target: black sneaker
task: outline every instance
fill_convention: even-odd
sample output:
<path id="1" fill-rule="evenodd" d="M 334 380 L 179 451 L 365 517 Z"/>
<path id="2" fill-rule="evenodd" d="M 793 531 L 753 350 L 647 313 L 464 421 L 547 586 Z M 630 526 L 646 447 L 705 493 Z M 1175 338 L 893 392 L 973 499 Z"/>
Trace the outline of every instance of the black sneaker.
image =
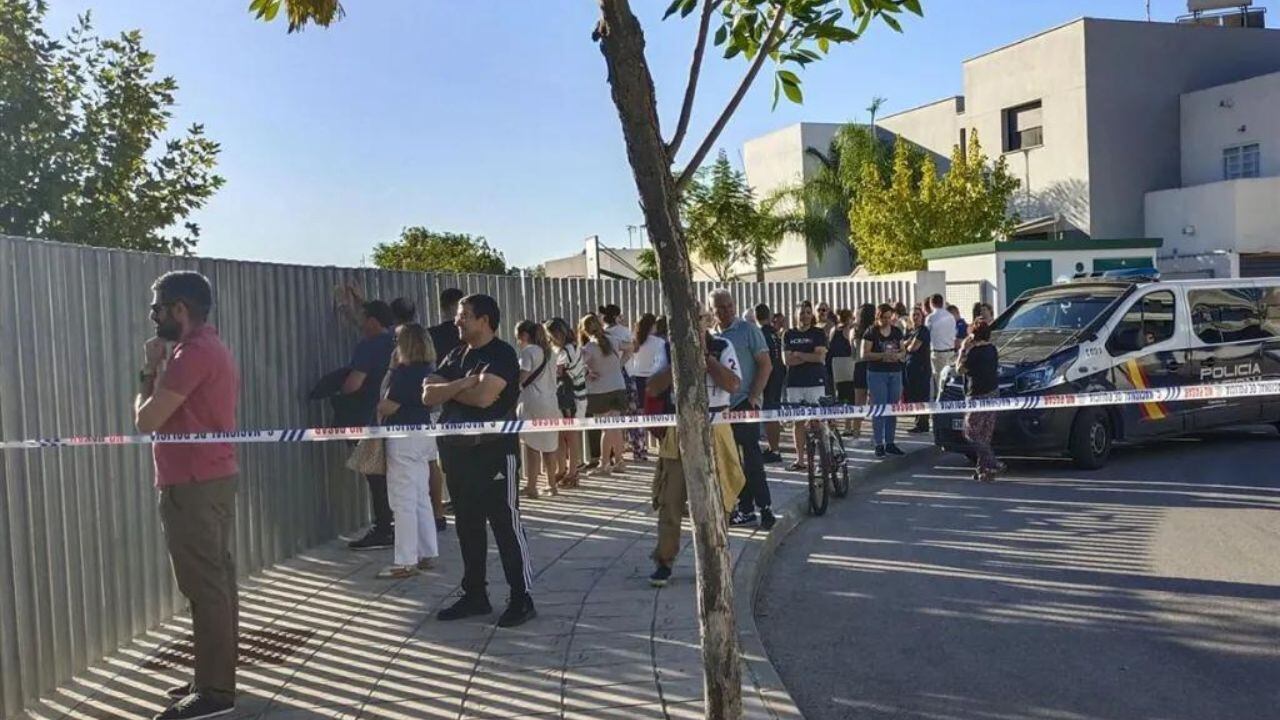
<path id="1" fill-rule="evenodd" d="M 523 597 L 510 599 L 506 609 L 499 618 L 497 625 L 504 628 L 517 627 L 535 618 L 537 614 L 532 598 L 526 593 Z"/>
<path id="2" fill-rule="evenodd" d="M 883 458 L 886 454 L 886 450 L 885 446 L 881 445 L 876 445 L 874 453 L 875 457 L 879 458 Z"/>
<path id="3" fill-rule="evenodd" d="M 888 454 L 893 455 L 900 456 L 905 455 L 905 452 L 895 444 L 890 444 L 886 446 L 885 450 Z"/>
<path id="4" fill-rule="evenodd" d="M 171 687 L 166 690 L 166 695 L 173 699 L 182 699 L 194 692 L 194 684 L 190 682 L 180 685 Z"/>
<path id="5" fill-rule="evenodd" d="M 216 717 L 233 713 L 235 709 L 234 701 L 217 700 L 206 694 L 197 692 L 186 696 L 169 707 L 164 711 L 154 716 L 154 720 L 193 720 Z"/>
<path id="6" fill-rule="evenodd" d="M 759 520 L 754 512 L 748 512 L 744 513 L 739 510 L 734 510 L 730 517 L 729 522 L 730 526 L 743 526 L 756 523 Z"/>
<path id="7" fill-rule="evenodd" d="M 783 462 L 783 458 L 781 454 L 773 450 L 767 450 L 762 453 L 763 462 L 770 464 L 779 463 Z"/>
<path id="8" fill-rule="evenodd" d="M 672 574 L 672 568 L 666 565 L 658 564 L 657 568 L 649 577 L 650 584 L 654 587 L 665 587 L 667 584 Z"/>
<path id="9" fill-rule="evenodd" d="M 765 530 L 771 530 L 777 521 L 771 509 L 767 507 L 760 510 L 760 527 Z"/>
<path id="10" fill-rule="evenodd" d="M 435 519 L 435 521 L 437 532 L 445 532 L 448 527 L 448 521 L 446 516 L 442 516 Z"/>
<path id="11" fill-rule="evenodd" d="M 438 621 L 452 621 L 480 615 L 487 615 L 492 613 L 492 607 L 487 597 L 483 595 L 464 595 L 450 606 L 439 611 L 436 616 Z"/>
<path id="12" fill-rule="evenodd" d="M 348 549 L 355 551 L 367 551 L 391 548 L 394 546 L 394 534 L 390 532 L 384 532 L 380 531 L 376 528 L 371 528 L 365 535 L 358 539 L 348 543 Z"/>

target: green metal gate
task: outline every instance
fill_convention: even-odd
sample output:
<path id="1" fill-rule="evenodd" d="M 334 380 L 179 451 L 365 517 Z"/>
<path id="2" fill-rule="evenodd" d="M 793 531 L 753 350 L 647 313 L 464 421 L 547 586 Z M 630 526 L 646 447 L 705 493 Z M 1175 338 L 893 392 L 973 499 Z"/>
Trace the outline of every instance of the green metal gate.
<path id="1" fill-rule="evenodd" d="M 1027 290 L 1052 284 L 1052 265 L 1050 260 L 1006 260 L 1004 264 L 1005 300 L 1006 307 L 1012 304 L 1020 294 Z"/>

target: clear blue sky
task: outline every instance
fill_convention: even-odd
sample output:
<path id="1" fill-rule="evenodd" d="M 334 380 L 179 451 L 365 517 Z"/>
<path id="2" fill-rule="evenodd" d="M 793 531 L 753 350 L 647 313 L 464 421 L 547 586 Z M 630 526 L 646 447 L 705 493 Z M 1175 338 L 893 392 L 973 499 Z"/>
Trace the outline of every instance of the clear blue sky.
<path id="1" fill-rule="evenodd" d="M 347 18 L 331 27 L 286 36 L 284 23 L 257 23 L 247 12 L 248 0 L 51 0 L 50 29 L 61 34 L 79 13 L 91 9 L 100 34 L 139 28 L 162 73 L 174 75 L 180 85 L 174 127 L 200 121 L 223 148 L 218 169 L 228 183 L 194 218 L 202 227 L 201 255 L 310 264 L 358 265 L 374 243 L 394 239 L 407 224 L 484 235 L 514 264 L 524 266 L 581 250 L 583 237 L 597 233 L 607 245 L 626 245 L 627 225 L 642 222 L 601 57 L 590 36 L 597 14 L 592 0 L 346 0 Z M 771 81 L 763 75 L 718 142 L 738 164 L 743 141 L 794 122 L 865 120 L 867 101 L 876 94 L 888 98 L 884 114 L 960 92 L 962 59 L 1080 16 L 1145 18 L 1145 0 L 924 0 L 925 18 L 910 16 L 901 36 L 881 25 L 854 46 L 842 47 L 804 74 L 805 105 L 771 107 Z M 631 0 L 645 26 L 665 131 L 671 132 L 683 90 L 696 18 L 659 20 L 668 0 Z M 735 86 L 745 63 L 709 55 L 685 153 L 690 152 Z M 1153 19 L 1169 20 L 1185 11 L 1185 0 L 1151 0 Z M 1272 25 L 1280 24 L 1280 0 L 1262 0 Z"/>

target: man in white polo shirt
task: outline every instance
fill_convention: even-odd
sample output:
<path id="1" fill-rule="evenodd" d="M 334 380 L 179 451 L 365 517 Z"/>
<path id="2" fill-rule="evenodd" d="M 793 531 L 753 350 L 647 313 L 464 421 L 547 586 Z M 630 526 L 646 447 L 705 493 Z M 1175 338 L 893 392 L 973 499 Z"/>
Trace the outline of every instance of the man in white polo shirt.
<path id="1" fill-rule="evenodd" d="M 939 378 L 942 371 L 946 366 L 954 362 L 958 339 L 955 318 L 947 311 L 945 300 L 941 294 L 934 294 L 930 299 L 930 305 L 932 309 L 925 322 L 930 334 L 931 352 L 931 361 L 933 380 L 933 398 L 936 399 L 939 386 Z"/>

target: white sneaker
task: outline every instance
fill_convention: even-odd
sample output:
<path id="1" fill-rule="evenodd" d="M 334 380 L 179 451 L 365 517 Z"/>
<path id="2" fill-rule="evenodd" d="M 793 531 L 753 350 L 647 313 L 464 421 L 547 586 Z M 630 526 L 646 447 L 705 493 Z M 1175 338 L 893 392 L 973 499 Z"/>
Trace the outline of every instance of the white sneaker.
<path id="1" fill-rule="evenodd" d="M 405 579 L 416 575 L 418 571 L 417 567 L 411 566 L 390 565 L 377 573 L 376 577 L 382 579 Z"/>

